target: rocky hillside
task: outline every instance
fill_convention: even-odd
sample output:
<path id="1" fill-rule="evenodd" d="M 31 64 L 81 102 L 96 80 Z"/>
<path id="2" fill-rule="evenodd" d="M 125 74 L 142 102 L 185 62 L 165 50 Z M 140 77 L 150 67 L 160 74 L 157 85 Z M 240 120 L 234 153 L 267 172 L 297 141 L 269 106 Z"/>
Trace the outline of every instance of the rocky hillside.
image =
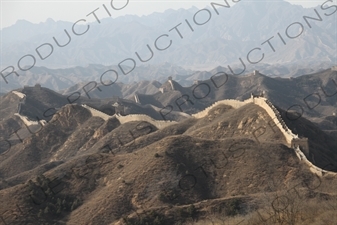
<path id="1" fill-rule="evenodd" d="M 337 183 L 335 175 L 315 175 L 304 161 L 300 161 L 280 130 L 270 124 L 271 118 L 265 109 L 253 103 L 248 103 L 240 107 L 220 104 L 208 110 L 206 114 L 199 118 L 191 116 L 164 128 L 155 127 L 151 122 L 141 121 L 123 121 L 112 112 L 108 120 L 94 115 L 89 109 L 75 103 L 62 106 L 52 118 L 21 140 L 1 142 L 2 146 L 11 142 L 0 154 L 0 214 L 2 222 L 6 224 L 55 224 L 212 224 L 221 224 L 230 221 L 234 224 L 283 224 L 293 220 L 297 224 L 318 224 L 322 221 L 332 225 L 337 197 L 334 187 Z M 287 125 L 298 134 L 309 139 L 310 152 L 316 155 L 312 163 L 328 170 L 337 171 L 337 156 L 335 139 L 321 131 L 317 126 L 302 118 L 293 123 L 287 121 Z M 25 90 L 26 100 L 33 93 Z M 53 96 L 43 95 L 38 102 Z M 291 113 L 289 119 L 297 114 Z M 55 96 L 53 104 L 57 104 Z M 13 101 L 19 101 L 13 96 Z"/>

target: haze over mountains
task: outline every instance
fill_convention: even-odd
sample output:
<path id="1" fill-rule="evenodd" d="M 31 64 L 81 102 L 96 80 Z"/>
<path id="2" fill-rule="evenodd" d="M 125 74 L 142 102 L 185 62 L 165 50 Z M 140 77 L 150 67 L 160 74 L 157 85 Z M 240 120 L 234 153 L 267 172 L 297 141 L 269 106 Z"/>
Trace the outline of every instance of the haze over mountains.
<path id="1" fill-rule="evenodd" d="M 207 9 L 197 14 L 198 9 L 194 8 L 187 10 L 168 10 L 163 13 L 154 13 L 148 16 L 139 17 L 130 15 L 116 18 L 103 19 L 98 23 L 91 23 L 88 32 L 81 36 L 77 36 L 70 32 L 73 23 L 60 21 L 56 22 L 50 19 L 44 23 L 34 24 L 24 21 L 20 21 L 16 24 L 0 31 L 2 38 L 2 69 L 12 65 L 17 69 L 17 61 L 26 54 L 33 54 L 36 58 L 36 67 L 26 72 L 18 71 L 23 79 L 19 79 L 11 74 L 9 78 L 12 86 L 8 86 L 1 80 L 3 92 L 23 85 L 23 81 L 32 86 L 31 79 L 56 90 L 63 89 L 88 78 L 76 73 L 76 67 L 69 71 L 51 71 L 41 67 L 58 68 L 84 66 L 87 71 L 92 70 L 94 66 L 86 67 L 90 64 L 116 65 L 128 58 L 134 59 L 136 66 L 153 65 L 149 67 L 150 79 L 145 74 L 139 75 L 136 70 L 126 76 L 118 69 L 120 82 L 127 82 L 153 79 L 151 74 L 166 62 L 180 69 L 172 74 L 175 69 L 166 71 L 172 73 L 166 75 L 191 75 L 191 71 L 185 69 L 208 71 L 218 66 L 236 68 L 239 72 L 242 67 L 239 58 L 243 59 L 247 67 L 258 69 L 266 74 L 285 76 L 299 75 L 316 71 L 320 68 L 326 68 L 336 64 L 337 37 L 335 8 L 328 2 L 314 9 L 306 9 L 283 1 L 269 2 L 242 1 L 235 3 L 230 3 L 230 7 L 214 6 L 219 14 L 209 5 Z M 154 41 L 162 34 L 167 34 L 172 41 L 172 45 L 164 51 L 158 51 L 154 46 Z M 53 53 L 47 58 L 41 61 L 34 49 L 45 43 L 49 43 L 54 46 Z M 255 48 L 262 48 L 251 55 L 251 61 L 258 61 L 264 52 L 263 65 L 248 63 L 246 58 L 248 53 Z M 61 44 L 69 41 L 63 29 L 70 33 L 71 40 L 67 46 L 59 48 L 53 40 L 54 36 Z M 154 56 L 146 63 L 140 62 L 135 53 L 136 51 L 143 59 L 151 57 L 147 45 L 151 46 Z M 46 45 L 39 49 L 41 55 L 46 56 L 51 52 L 50 47 Z M 25 65 L 31 65 L 32 59 L 26 58 L 20 62 L 22 69 Z M 205 24 L 198 26 L 193 22 L 193 18 L 196 13 L 195 21 L 210 21 Z M 181 23 L 178 30 L 183 37 L 182 39 L 175 30 L 168 31 Z M 187 26 L 185 19 L 191 22 L 194 32 Z M 93 72 L 89 75 L 91 80 L 99 80 L 99 75 L 94 78 Z M 131 61 L 122 63 L 124 67 L 133 65 Z M 158 44 L 161 48 L 166 42 L 162 40 Z M 71 79 L 66 72 L 74 73 Z M 278 32 L 283 38 L 285 45 L 279 37 Z M 51 80 L 49 84 L 45 79 Z M 211 13 L 210 19 L 207 12 Z M 80 29 L 86 29 L 84 25 Z M 156 77 L 160 81 L 162 77 Z M 8 68 L 4 73 L 9 72 Z"/>
<path id="2" fill-rule="evenodd" d="M 336 16 L 334 9 L 329 2 L 319 7 L 309 9 L 294 5 L 284 1 L 270 1 L 266 2 L 254 1 L 241 1 L 236 3 L 229 3 L 230 7 L 214 6 L 217 11 L 209 5 L 206 11 L 198 12 L 197 8 L 174 10 L 168 10 L 163 13 L 154 13 L 150 15 L 140 17 L 131 15 L 115 18 L 101 19 L 100 23 L 91 23 L 88 32 L 81 36 L 77 36 L 71 33 L 73 23 L 61 21 L 56 22 L 51 19 L 39 24 L 33 24 L 27 21 L 19 21 L 13 26 L 1 30 L 2 42 L 2 69 L 11 65 L 16 65 L 19 59 L 26 54 L 33 54 L 37 59 L 36 66 L 44 66 L 50 68 L 59 68 L 81 66 L 86 66 L 90 64 L 116 65 L 126 58 L 132 58 L 136 60 L 137 67 L 143 65 L 136 56 L 136 51 L 144 58 L 149 58 L 150 54 L 147 45 L 151 46 L 155 56 L 145 64 L 161 64 L 165 62 L 186 68 L 209 70 L 221 65 L 225 66 L 239 64 L 239 57 L 245 59 L 248 52 L 254 48 L 262 48 L 262 51 L 252 55 L 255 59 L 259 59 L 262 52 L 266 55 L 261 63 L 322 62 L 336 62 Z M 158 51 L 154 46 L 155 39 L 166 33 L 172 41 L 172 45 L 164 51 Z M 51 43 L 54 47 L 54 52 L 44 60 L 39 59 L 35 49 L 45 43 Z M 54 41 L 53 36 L 62 44 L 69 42 L 64 30 L 68 31 L 72 39 L 67 46 L 59 48 Z M 45 46 L 39 50 L 43 56 L 49 55 L 51 47 Z M 161 49 L 168 42 L 164 39 L 157 43 Z M 182 39 L 176 30 L 168 31 L 178 25 Z M 196 13 L 195 22 L 200 23 L 210 20 L 203 25 L 196 25 L 193 18 Z M 268 43 L 261 44 L 269 40 L 275 50 L 274 53 Z M 185 20 L 189 21 L 194 31 L 189 28 Z M 287 44 L 285 45 L 278 36 L 278 32 Z M 30 64 L 31 58 L 21 64 Z M 223 1 L 214 3 L 226 5 Z M 304 15 L 315 19 L 304 18 Z M 85 30 L 84 24 L 80 29 Z"/>
<path id="3" fill-rule="evenodd" d="M 307 9 L 282 1 L 233 1 L 225 8 L 226 1 L 216 1 L 205 9 L 170 10 L 141 17 L 129 15 L 114 19 L 110 18 L 91 23 L 88 32 L 82 35 L 75 35 L 70 22 L 48 20 L 44 23 L 34 24 L 23 20 L 8 28 L 2 29 L 1 70 L 12 65 L 20 76 L 12 74 L 6 77 L 11 68 L 0 73 L 0 224 L 113 225 L 290 225 L 336 225 L 337 215 L 337 8 L 332 1 L 326 1 L 319 7 Z M 28 57 L 17 63 L 26 54 L 33 54 L 37 59 L 35 67 L 23 72 L 19 70 L 30 63 Z M 57 47 L 53 37 L 61 43 L 68 42 L 64 29 L 70 34 L 71 40 L 63 47 Z M 51 45 L 54 51 L 44 60 L 39 59 L 38 53 L 46 56 Z M 172 44 L 164 50 L 157 50 L 171 40 Z M 77 32 L 83 32 L 87 26 L 76 26 Z M 40 53 L 34 50 L 46 42 Z M 203 25 L 197 25 L 197 21 L 208 21 Z M 154 51 L 152 58 L 147 45 Z M 117 65 L 129 57 L 128 62 Z M 162 37 L 157 46 L 155 40 Z"/>
<path id="4" fill-rule="evenodd" d="M 89 82 L 94 81 L 101 84 L 101 78 L 103 73 L 111 69 L 119 70 L 117 66 L 90 65 L 86 67 L 75 67 L 63 69 L 51 69 L 44 67 L 35 67 L 23 73 L 18 77 L 10 75 L 6 78 L 9 83 L 5 83 L 1 79 L 1 92 L 5 93 L 18 88 L 21 88 L 26 85 L 33 86 L 38 83 L 47 88 L 64 93 L 67 89 L 71 90 L 73 86 L 83 87 Z M 156 81 L 164 83 L 170 75 L 183 86 L 191 86 L 197 80 L 203 80 L 208 79 L 219 71 L 225 72 L 228 74 L 232 74 L 228 67 L 218 66 L 211 70 L 203 71 L 187 69 L 167 63 L 163 63 L 158 65 L 149 65 L 137 67 L 128 75 L 118 74 L 118 78 L 113 74 L 104 76 L 107 80 L 111 80 L 118 83 L 122 82 L 126 85 L 131 85 L 145 80 L 150 81 Z M 242 75 L 258 70 L 265 75 L 272 77 L 294 77 L 323 71 L 328 68 L 333 64 L 329 63 L 315 62 L 317 63 L 305 63 L 295 64 L 289 63 L 279 64 L 265 64 L 247 65 L 246 71 Z"/>

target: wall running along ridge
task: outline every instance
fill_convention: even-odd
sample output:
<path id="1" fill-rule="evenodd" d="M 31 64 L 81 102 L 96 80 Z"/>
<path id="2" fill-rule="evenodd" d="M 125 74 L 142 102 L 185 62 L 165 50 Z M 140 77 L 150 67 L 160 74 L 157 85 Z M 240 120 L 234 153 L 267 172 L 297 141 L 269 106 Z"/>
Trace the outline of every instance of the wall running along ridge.
<path id="1" fill-rule="evenodd" d="M 280 130 L 283 134 L 288 144 L 288 147 L 291 147 L 293 139 L 297 139 L 298 137 L 299 136 L 292 133 L 292 132 L 286 125 L 277 109 L 274 107 L 270 101 L 263 97 L 258 97 L 260 98 L 254 98 L 253 101 L 255 102 L 253 103 L 258 105 L 264 109 L 272 119 L 275 124 Z"/>
<path id="2" fill-rule="evenodd" d="M 87 105 L 83 104 L 82 103 L 82 107 L 87 109 L 91 112 L 92 116 L 97 117 L 99 117 L 106 121 L 110 119 L 111 118 L 115 117 L 116 116 L 111 116 L 102 112 L 91 107 Z"/>
<path id="3" fill-rule="evenodd" d="M 321 177 L 323 176 L 328 177 L 335 177 L 337 174 L 336 172 L 332 172 L 330 171 L 324 170 L 316 166 L 309 161 L 301 150 L 299 146 L 298 146 L 294 148 L 296 154 L 298 158 L 306 164 L 309 168 L 311 172 Z"/>
<path id="4" fill-rule="evenodd" d="M 12 93 L 16 95 L 20 98 L 25 98 L 26 96 L 26 95 L 20 92 L 16 91 L 12 91 Z"/>
<path id="5" fill-rule="evenodd" d="M 320 176 L 336 176 L 337 174 L 336 172 L 327 171 L 320 168 L 314 165 L 307 159 L 305 155 L 301 150 L 299 146 L 292 146 L 293 139 L 299 139 L 297 135 L 293 134 L 291 130 L 287 127 L 285 123 L 281 117 L 278 111 L 269 100 L 263 97 L 252 97 L 244 101 L 230 99 L 222 100 L 216 102 L 202 111 L 198 113 L 192 115 L 192 117 L 199 119 L 204 117 L 208 115 L 209 111 L 218 106 L 223 104 L 231 106 L 236 109 L 248 104 L 253 103 L 259 106 L 265 110 L 282 133 L 287 141 L 288 147 L 293 148 L 296 154 L 300 161 L 302 161 L 309 166 L 311 172 Z M 96 116 L 101 118 L 105 120 L 105 121 L 111 118 L 117 118 L 121 124 L 133 121 L 145 121 L 153 125 L 159 129 L 162 129 L 166 127 L 177 123 L 176 121 L 172 121 L 156 120 L 144 114 L 135 114 L 124 116 L 117 114 L 111 116 L 106 114 L 87 105 L 83 104 L 82 107 L 87 109 L 91 112 L 92 116 Z M 23 116 L 16 112 L 15 115 L 19 116 L 22 120 L 27 126 L 37 125 L 40 123 L 37 121 L 30 121 L 27 117 Z"/>
<path id="6" fill-rule="evenodd" d="M 174 86 L 172 82 L 172 80 L 168 80 L 168 81 L 170 84 L 173 91 L 175 90 Z"/>
<path id="7" fill-rule="evenodd" d="M 98 110 L 94 109 L 91 107 L 86 105 L 82 105 L 83 107 L 87 109 L 91 112 L 92 116 L 96 116 L 101 118 L 105 120 L 107 120 L 111 118 L 116 117 L 122 125 L 123 124 L 128 122 L 137 121 L 144 121 L 149 123 L 160 129 L 164 128 L 173 124 L 175 124 L 178 122 L 173 121 L 155 120 L 147 115 L 143 114 L 134 114 L 123 116 L 122 115 L 118 114 L 111 116 L 108 115 Z"/>
<path id="8" fill-rule="evenodd" d="M 192 114 L 192 117 L 194 117 L 198 119 L 202 118 L 208 115 L 209 111 L 211 111 L 211 110 L 219 105 L 223 105 L 222 104 L 231 106 L 235 109 L 239 108 L 249 103 L 252 103 L 254 99 L 250 98 L 244 101 L 229 99 L 221 100 L 214 103 L 213 104 L 202 111 L 199 112 L 195 114 Z"/>
<path id="9" fill-rule="evenodd" d="M 34 121 L 28 119 L 28 117 L 20 115 L 19 113 L 15 113 L 14 115 L 18 116 L 24 123 L 25 125 L 29 127 L 30 126 L 42 125 L 44 126 L 48 123 L 44 120 Z"/>
<path id="10" fill-rule="evenodd" d="M 149 123 L 153 125 L 159 129 L 162 129 L 173 124 L 174 124 L 178 123 L 175 121 L 169 121 L 159 120 L 155 120 L 147 115 L 143 114 L 134 114 L 130 115 L 124 116 L 118 115 L 116 115 L 116 117 L 120 122 L 122 124 L 133 121 L 144 121 Z"/>
<path id="11" fill-rule="evenodd" d="M 293 139 L 298 139 L 298 135 L 293 134 L 291 130 L 287 127 L 281 116 L 279 112 L 273 104 L 267 99 L 263 97 L 252 97 L 244 101 L 234 100 L 229 99 L 223 100 L 216 102 L 212 105 L 204 110 L 198 113 L 191 115 L 194 117 L 199 119 L 205 116 L 214 108 L 222 104 L 229 105 L 236 109 L 250 103 L 253 103 L 259 106 L 265 110 L 282 133 L 287 141 L 288 147 L 293 148 L 296 154 L 300 161 L 302 161 L 309 166 L 310 171 L 315 174 L 319 176 L 336 176 L 337 174 L 336 172 L 327 171 L 320 168 L 312 164 L 301 150 L 299 146 L 292 146 Z"/>
<path id="12" fill-rule="evenodd" d="M 12 93 L 16 95 L 21 99 L 22 99 L 19 103 L 18 107 L 18 111 L 14 115 L 18 116 L 24 123 L 27 127 L 39 125 L 45 126 L 48 123 L 44 120 L 41 120 L 37 121 L 29 120 L 28 117 L 24 116 L 20 114 L 21 108 L 21 104 L 24 104 L 26 99 L 26 95 L 20 92 L 16 91 L 12 91 Z"/>

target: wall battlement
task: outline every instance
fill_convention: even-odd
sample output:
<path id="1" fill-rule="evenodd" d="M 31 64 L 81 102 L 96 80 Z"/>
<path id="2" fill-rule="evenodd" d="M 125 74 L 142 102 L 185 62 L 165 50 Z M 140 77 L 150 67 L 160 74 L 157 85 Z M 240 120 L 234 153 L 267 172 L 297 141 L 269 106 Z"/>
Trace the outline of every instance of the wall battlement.
<path id="1" fill-rule="evenodd" d="M 312 164 L 307 158 L 309 154 L 309 147 L 307 138 L 300 138 L 291 131 L 286 125 L 281 116 L 279 112 L 276 108 L 269 100 L 264 97 L 257 97 L 251 96 L 251 98 L 244 101 L 233 100 L 227 99 L 229 100 L 223 100 L 216 102 L 212 105 L 204 110 L 196 114 L 191 115 L 196 118 L 201 118 L 207 115 L 210 110 L 219 105 L 222 104 L 230 105 L 234 108 L 239 108 L 247 104 L 252 102 L 258 105 L 266 111 L 275 124 L 283 134 L 288 144 L 288 147 L 292 148 L 295 152 L 300 161 L 304 161 L 308 165 L 311 172 L 320 176 L 336 176 L 337 173 L 329 171 L 324 170 Z M 302 153 L 301 147 L 304 151 Z"/>
<path id="2" fill-rule="evenodd" d="M 264 109 L 272 119 L 275 124 L 280 130 L 283 134 L 287 142 L 288 146 L 288 147 L 292 147 L 292 145 L 293 139 L 297 139 L 298 137 L 299 136 L 292 133 L 292 132 L 286 125 L 277 109 L 274 107 L 270 101 L 263 97 L 257 97 L 259 98 L 254 98 L 254 103 L 258 105 Z"/>
<path id="3" fill-rule="evenodd" d="M 243 101 L 231 99 L 227 99 L 218 101 L 213 104 L 202 111 L 198 113 L 192 115 L 192 117 L 199 119 L 204 117 L 208 115 L 209 111 L 221 104 L 229 105 L 236 109 L 250 103 L 254 103 L 264 109 L 285 137 L 288 147 L 294 149 L 295 153 L 300 161 L 304 161 L 308 165 L 311 172 L 320 176 L 336 176 L 337 173 L 329 171 L 324 170 L 312 164 L 307 158 L 309 154 L 309 147 L 307 138 L 300 138 L 291 131 L 286 125 L 281 116 L 279 112 L 276 108 L 269 100 L 264 97 L 258 97 L 250 96 L 252 97 Z M 85 105 L 81 105 L 90 110 L 93 116 L 98 116 L 106 120 L 112 117 L 116 117 L 120 122 L 122 124 L 133 121 L 145 121 L 150 123 L 155 126 L 159 129 L 178 123 L 174 121 L 155 120 L 147 115 L 143 114 L 135 114 L 124 116 L 118 114 L 111 116 Z M 302 152 L 301 147 L 303 150 Z"/>

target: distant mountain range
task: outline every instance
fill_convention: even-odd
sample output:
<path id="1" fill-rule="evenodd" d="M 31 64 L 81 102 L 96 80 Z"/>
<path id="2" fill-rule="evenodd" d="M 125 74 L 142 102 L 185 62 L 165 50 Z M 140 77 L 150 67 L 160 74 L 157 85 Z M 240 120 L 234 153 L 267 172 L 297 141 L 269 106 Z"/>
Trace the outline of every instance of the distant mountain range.
<path id="1" fill-rule="evenodd" d="M 2 38 L 1 64 L 2 69 L 12 65 L 16 67 L 20 58 L 27 54 L 33 54 L 37 58 L 36 67 L 44 66 L 50 68 L 60 68 L 80 66 L 87 66 L 91 64 L 116 65 L 125 59 L 130 58 L 134 59 L 137 66 L 167 63 L 195 70 L 210 70 L 220 65 L 224 67 L 238 65 L 242 67 L 238 58 L 242 58 L 248 65 L 247 54 L 255 48 L 261 48 L 261 51 L 256 49 L 250 57 L 250 61 L 258 61 L 264 52 L 264 58 L 260 63 L 294 63 L 323 62 L 336 64 L 337 34 L 336 14 L 332 3 L 326 2 L 320 7 L 308 9 L 280 0 L 278 1 L 240 1 L 236 3 L 230 3 L 231 7 L 223 7 L 215 5 L 216 10 L 209 5 L 205 10 L 198 12 L 198 8 L 171 10 L 140 17 L 132 15 L 102 19 L 100 23 L 91 23 L 88 32 L 81 36 L 77 36 L 72 33 L 72 23 L 61 21 L 56 22 L 51 19 L 39 24 L 33 24 L 27 21 L 21 20 L 14 25 L 0 31 Z M 39 59 L 35 49 L 46 43 L 50 43 L 54 48 L 52 54 L 44 60 Z M 151 56 L 147 46 L 151 47 L 154 53 L 152 58 L 146 63 L 141 62 L 136 56 L 135 51 L 144 59 Z M 57 46 L 53 39 L 54 36 L 61 45 L 69 42 L 64 30 L 68 31 L 72 39 L 68 45 L 61 48 Z M 51 51 L 49 46 L 45 45 L 38 49 L 42 56 L 47 56 Z M 27 57 L 20 62 L 22 67 L 26 65 L 31 65 L 32 58 Z M 160 51 L 156 49 L 165 48 L 168 44 L 171 39 L 173 44 L 165 50 Z M 163 34 L 169 35 L 158 40 L 156 48 L 154 41 Z M 209 21 L 203 25 L 195 25 L 203 21 Z M 85 29 L 86 25 L 79 25 L 78 29 Z M 189 21 L 193 31 L 187 24 L 185 20 Z M 180 36 L 174 27 L 179 28 Z M 122 65 L 128 65 L 125 61 Z"/>
<path id="2" fill-rule="evenodd" d="M 176 99 L 184 95 L 189 96 L 193 104 L 187 103 L 182 105 L 183 112 L 194 113 L 208 106 L 213 102 L 224 99 L 236 99 L 243 100 L 250 97 L 251 93 L 259 94 L 264 92 L 266 96 L 278 106 L 283 109 L 295 110 L 314 121 L 322 125 L 322 129 L 327 130 L 337 130 L 337 124 L 329 119 L 329 117 L 337 114 L 337 72 L 329 68 L 319 72 L 300 76 L 293 78 L 272 78 L 262 73 L 257 71 L 256 76 L 252 73 L 248 73 L 243 76 L 238 76 L 225 74 L 220 66 L 209 72 L 197 72 L 192 76 L 196 82 L 189 86 L 185 87 L 180 84 L 179 79 L 172 78 L 173 89 L 167 78 L 165 82 L 149 81 L 144 81 L 131 84 L 115 84 L 111 86 L 104 86 L 98 83 L 96 87 L 92 84 L 84 84 L 76 85 L 61 92 L 64 95 L 69 96 L 76 92 L 81 93 L 81 97 L 87 97 L 101 99 L 108 99 L 113 96 L 117 96 L 134 101 L 136 96 L 139 104 L 144 106 L 148 104 L 161 108 L 171 105 L 175 111 L 180 111 Z"/>
<path id="3" fill-rule="evenodd" d="M 112 69 L 118 71 L 118 67 L 114 66 L 92 65 L 84 67 L 79 66 L 65 69 L 52 69 L 44 67 L 35 67 L 28 71 L 22 74 L 19 78 L 14 75 L 10 75 L 6 78 L 8 83 L 3 82 L 2 77 L 0 80 L 0 92 L 5 93 L 15 89 L 24 87 L 25 85 L 32 86 L 38 83 L 44 87 L 63 93 L 67 93 L 82 88 L 90 82 L 95 81 L 98 85 L 102 85 L 101 77 L 103 73 Z M 208 79 L 219 72 L 225 72 L 228 74 L 232 74 L 228 67 L 218 66 L 210 70 L 194 70 L 188 69 L 168 63 L 154 65 L 149 65 L 137 67 L 128 75 L 118 74 L 118 78 L 113 72 L 103 76 L 103 82 L 108 82 L 104 80 L 111 80 L 117 83 L 111 86 L 131 86 L 143 81 L 155 81 L 164 83 L 170 76 L 181 85 L 186 87 L 193 85 L 194 81 Z M 246 71 L 239 76 L 247 75 L 257 69 L 262 73 L 270 77 L 281 77 L 283 78 L 296 77 L 323 71 L 334 65 L 333 63 L 311 62 L 302 63 L 266 64 L 247 65 Z M 116 94 L 122 97 L 127 97 L 125 95 Z"/>
<path id="4" fill-rule="evenodd" d="M 145 114 L 149 114 L 156 119 L 163 119 L 157 111 L 169 105 L 173 106 L 173 111 L 181 111 L 176 103 L 176 99 L 184 95 L 190 96 L 191 100 L 194 104 L 182 104 L 182 111 L 189 113 L 194 113 L 208 106 L 214 102 L 223 99 L 236 99 L 243 100 L 250 97 L 251 93 L 260 94 L 264 92 L 266 96 L 278 106 L 283 109 L 295 110 L 319 125 L 323 130 L 337 130 L 337 125 L 333 116 L 337 114 L 337 71 L 330 68 L 314 73 L 290 78 L 270 77 L 256 70 L 256 75 L 249 73 L 241 76 L 231 75 L 224 72 L 225 68 L 220 67 L 208 72 L 193 72 L 189 75 L 185 74 L 191 71 L 187 71 L 167 64 L 148 72 L 149 76 L 154 78 L 157 73 L 162 80 L 131 82 L 126 84 L 118 82 L 110 86 L 104 86 L 99 81 L 95 82 L 82 82 L 57 92 L 53 91 L 58 97 L 54 97 L 50 101 L 59 105 L 53 107 L 60 107 L 70 102 L 90 104 L 94 102 L 96 106 L 113 102 L 113 99 L 120 98 L 135 103 L 139 106 L 145 107 L 150 105 L 158 108 L 156 109 L 144 109 Z M 96 74 L 95 69 L 99 71 L 103 68 L 95 65 L 85 70 L 79 67 L 73 70 L 63 70 L 73 73 L 82 74 L 90 79 L 91 71 Z M 172 82 L 172 86 L 165 75 L 178 72 L 186 75 L 177 75 L 171 76 Z M 138 106 L 129 112 L 135 112 L 141 110 Z M 43 111 L 36 114 L 41 118 L 47 119 L 42 116 Z M 147 68 L 140 68 L 140 74 L 145 72 Z M 39 95 L 46 96 L 46 93 L 36 94 L 37 98 L 40 99 Z M 16 89 L 19 90 L 30 90 L 29 87 Z M 62 76 L 55 74 L 54 77 L 60 79 Z M 43 106 L 41 110 L 46 110 L 48 106 Z M 27 116 L 33 114 L 27 111 Z M 51 79 L 46 80 L 50 85 Z M 8 109 L 5 104 L 3 110 Z M 3 111 L 3 115 L 7 115 L 6 111 Z M 199 96 L 203 97 L 200 99 L 195 99 Z M 189 85 L 184 86 L 181 83 Z M 71 99 L 75 99 L 79 97 L 76 101 Z M 45 88 L 43 83 L 42 87 Z"/>
<path id="5" fill-rule="evenodd" d="M 196 8 L 172 10 L 140 17 L 130 16 L 102 19 L 100 23 L 90 23 L 89 32 L 74 36 L 70 22 L 48 20 L 37 25 L 21 20 L 11 27 L 1 30 L 1 70 L 12 65 L 21 76 L 10 75 L 4 79 L 11 67 L 0 75 L 0 224 L 37 224 L 178 225 L 240 224 L 244 225 L 335 224 L 337 195 L 337 44 L 337 5 L 328 0 L 319 7 L 308 9 L 282 1 L 233 1 L 226 6 L 227 1 L 214 2 L 202 11 Z M 23 72 L 32 58 L 28 55 L 18 63 L 21 57 L 28 54 L 36 57 L 36 66 Z M 67 43 L 65 28 L 72 38 L 65 47 L 57 47 L 53 37 L 60 43 Z M 46 56 L 46 60 L 39 60 L 37 53 Z M 163 51 L 165 45 L 170 39 L 173 43 Z M 87 27 L 78 25 L 77 31 L 82 31 Z M 146 45 L 154 50 L 152 58 Z M 52 45 L 54 50 L 48 57 L 48 50 Z"/>

